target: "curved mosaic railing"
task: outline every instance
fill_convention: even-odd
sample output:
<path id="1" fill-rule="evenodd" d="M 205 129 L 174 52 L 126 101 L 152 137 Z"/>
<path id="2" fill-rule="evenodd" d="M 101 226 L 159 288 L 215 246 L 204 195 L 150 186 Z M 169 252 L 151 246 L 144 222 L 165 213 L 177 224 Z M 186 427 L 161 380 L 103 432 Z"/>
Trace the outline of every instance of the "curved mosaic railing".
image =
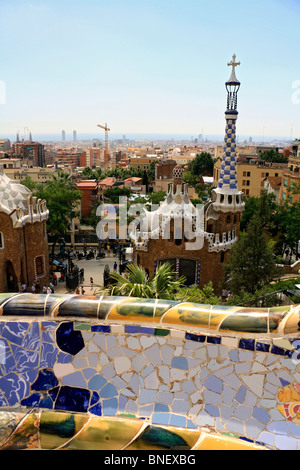
<path id="1" fill-rule="evenodd" d="M 300 336 L 300 306 L 260 309 L 202 305 L 164 300 L 54 294 L 0 294 L 0 449 L 124 449 L 128 450 L 149 449 L 177 450 L 220 449 L 297 449 L 300 445 Z"/>

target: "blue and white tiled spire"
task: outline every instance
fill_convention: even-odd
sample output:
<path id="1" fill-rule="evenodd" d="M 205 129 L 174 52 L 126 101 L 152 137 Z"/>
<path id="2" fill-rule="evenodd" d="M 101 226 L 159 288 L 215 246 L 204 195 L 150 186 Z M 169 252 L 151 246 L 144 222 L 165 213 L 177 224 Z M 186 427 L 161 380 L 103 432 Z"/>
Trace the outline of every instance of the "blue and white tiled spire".
<path id="1" fill-rule="evenodd" d="M 234 54 L 231 62 L 227 64 L 232 67 L 232 72 L 230 78 L 226 83 L 227 95 L 227 108 L 225 113 L 226 121 L 225 142 L 224 151 L 221 168 L 220 178 L 218 184 L 218 188 L 237 190 L 236 160 L 236 121 L 238 116 L 237 105 L 237 93 L 240 87 L 240 83 L 237 79 L 235 73 L 235 67 L 241 64 L 235 61 L 236 57 Z"/>
<path id="2" fill-rule="evenodd" d="M 242 193 L 238 190 L 236 166 L 237 162 L 236 153 L 236 121 L 238 116 L 237 105 L 237 94 L 240 87 L 240 83 L 237 79 L 235 73 L 235 67 L 241 64 L 240 62 L 236 62 L 236 55 L 234 54 L 231 61 L 226 65 L 232 66 L 232 70 L 230 78 L 226 83 L 227 95 L 227 107 L 225 113 L 226 123 L 224 152 L 222 158 L 221 170 L 217 188 L 213 191 L 213 201 L 215 209 L 218 209 L 224 211 L 230 209 L 237 212 L 243 205 L 242 200 Z"/>
<path id="3" fill-rule="evenodd" d="M 236 119 L 232 119 L 226 118 L 226 128 L 225 141 L 224 152 L 222 160 L 220 176 L 218 183 L 218 188 L 225 189 L 229 189 L 233 190 L 237 189 L 236 159 Z"/>

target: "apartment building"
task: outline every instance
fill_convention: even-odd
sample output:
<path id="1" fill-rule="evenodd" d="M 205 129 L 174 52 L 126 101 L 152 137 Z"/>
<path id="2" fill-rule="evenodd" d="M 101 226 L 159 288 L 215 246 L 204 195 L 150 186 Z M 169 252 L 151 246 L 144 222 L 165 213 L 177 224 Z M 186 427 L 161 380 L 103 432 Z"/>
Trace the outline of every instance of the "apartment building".
<path id="1" fill-rule="evenodd" d="M 280 198 L 284 201 L 291 203 L 300 202 L 300 192 L 299 187 L 300 183 L 300 140 L 295 140 L 290 149 L 290 155 L 288 159 L 288 167 L 283 171 L 281 189 Z M 299 188 L 296 191 L 292 191 L 295 187 Z"/>
<path id="2" fill-rule="evenodd" d="M 21 158 L 25 164 L 29 167 L 43 167 L 45 164 L 45 149 L 44 145 L 37 142 L 28 141 L 24 142 L 15 142 L 12 146 L 11 156 Z"/>

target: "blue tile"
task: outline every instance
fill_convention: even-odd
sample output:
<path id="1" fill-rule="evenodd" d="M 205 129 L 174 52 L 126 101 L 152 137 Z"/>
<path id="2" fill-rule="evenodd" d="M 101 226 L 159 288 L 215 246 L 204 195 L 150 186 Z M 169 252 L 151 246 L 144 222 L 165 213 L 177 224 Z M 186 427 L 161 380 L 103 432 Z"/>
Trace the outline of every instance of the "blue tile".
<path id="1" fill-rule="evenodd" d="M 219 408 L 213 405 L 206 405 L 205 407 L 205 411 L 209 414 L 214 417 L 219 417 L 220 415 Z"/>
<path id="2" fill-rule="evenodd" d="M 38 377 L 36 381 L 32 384 L 31 389 L 37 391 L 41 391 L 51 389 L 57 386 L 58 385 L 58 381 L 53 371 L 46 369 L 44 369 L 39 371 Z"/>
<path id="3" fill-rule="evenodd" d="M 153 424 L 168 425 L 170 418 L 170 413 L 156 413 L 154 412 L 152 416 L 152 422 Z"/>
<path id="4" fill-rule="evenodd" d="M 59 391 L 55 404 L 55 409 L 59 410 L 79 412 L 87 412 L 89 404 L 90 396 L 90 392 L 89 390 L 73 387 L 66 386 L 62 386 Z"/>
<path id="5" fill-rule="evenodd" d="M 259 421 L 265 424 L 268 424 L 270 421 L 270 416 L 267 410 L 258 407 L 254 407 L 253 412 L 253 417 Z"/>
<path id="6" fill-rule="evenodd" d="M 101 389 L 107 382 L 107 381 L 102 375 L 98 374 L 93 377 L 92 377 L 88 383 L 88 386 L 89 390 L 94 390 L 96 391 Z"/>
<path id="7" fill-rule="evenodd" d="M 154 412 L 159 413 L 164 413 L 169 412 L 169 408 L 168 405 L 163 404 L 159 403 L 155 404 Z"/>
<path id="8" fill-rule="evenodd" d="M 90 408 L 89 407 L 89 412 L 93 414 L 98 416 L 102 416 L 102 407 L 100 403 L 98 403 L 95 405 Z"/>
<path id="9" fill-rule="evenodd" d="M 70 354 L 75 355 L 84 348 L 85 345 L 84 342 L 81 331 L 75 330 L 73 328 L 73 322 L 63 322 L 58 328 L 56 332 L 56 339 L 58 347 L 63 351 Z"/>
<path id="10" fill-rule="evenodd" d="M 223 387 L 223 382 L 218 378 L 212 375 L 210 375 L 205 382 L 204 385 L 207 389 L 217 393 L 219 394 L 222 393 Z"/>
<path id="11" fill-rule="evenodd" d="M 172 367 L 184 370 L 188 370 L 188 362 L 186 358 L 181 356 L 175 357 L 174 356 L 172 360 L 171 367 Z"/>
<path id="12" fill-rule="evenodd" d="M 207 343 L 216 344 L 221 344 L 221 338 L 219 337 L 212 337 L 208 336 L 207 339 Z"/>
<path id="13" fill-rule="evenodd" d="M 24 406 L 32 407 L 39 406 L 40 398 L 40 394 L 36 393 L 34 394 L 33 394 L 29 397 L 22 400 L 21 401 L 21 405 Z"/>
<path id="14" fill-rule="evenodd" d="M 109 398 L 111 399 L 103 400 L 102 404 L 103 408 L 103 415 L 108 416 L 113 416 L 117 413 L 118 409 L 118 402 L 117 398 Z"/>
<path id="15" fill-rule="evenodd" d="M 239 343 L 239 347 L 240 349 L 244 349 L 254 351 L 255 347 L 255 341 L 250 339 L 241 339 Z"/>
<path id="16" fill-rule="evenodd" d="M 279 347 L 273 345 L 271 349 L 271 352 L 272 354 L 284 356 L 285 354 L 285 350 Z"/>
<path id="17" fill-rule="evenodd" d="M 193 334 L 189 333 L 186 333 L 185 338 L 188 340 L 204 343 L 206 339 L 206 336 Z"/>
<path id="18" fill-rule="evenodd" d="M 244 402 L 247 390 L 247 387 L 243 385 L 241 385 L 237 393 L 236 398 L 236 399 L 239 403 L 243 403 Z"/>
<path id="19" fill-rule="evenodd" d="M 153 335 L 155 330 L 154 328 L 142 327 L 141 325 L 140 329 L 140 333 Z"/>
<path id="20" fill-rule="evenodd" d="M 256 350 L 258 351 L 265 352 L 269 352 L 270 346 L 269 344 L 261 343 L 262 342 L 257 342 L 256 345 Z"/>
<path id="21" fill-rule="evenodd" d="M 100 392 L 100 397 L 103 398 L 109 398 L 114 397 L 118 395 L 118 391 L 116 387 L 113 384 L 109 383 L 105 385 Z"/>
<path id="22" fill-rule="evenodd" d="M 169 424 L 171 426 L 186 427 L 186 422 L 187 420 L 185 416 L 178 415 L 172 414 L 171 417 Z"/>
<path id="23" fill-rule="evenodd" d="M 126 325 L 125 328 L 125 333 L 137 333 L 139 332 L 139 328 L 141 327 L 138 326 L 130 325 Z"/>
<path id="24" fill-rule="evenodd" d="M 94 325 L 91 327 L 91 331 L 93 332 L 110 333 L 110 326 L 108 325 Z"/>

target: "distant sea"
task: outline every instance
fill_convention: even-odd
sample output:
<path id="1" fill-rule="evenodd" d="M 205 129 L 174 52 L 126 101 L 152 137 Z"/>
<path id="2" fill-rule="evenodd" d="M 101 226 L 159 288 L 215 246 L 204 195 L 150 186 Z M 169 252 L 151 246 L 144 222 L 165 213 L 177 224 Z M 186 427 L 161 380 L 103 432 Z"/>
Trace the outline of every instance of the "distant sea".
<path id="1" fill-rule="evenodd" d="M 122 134 L 118 133 L 109 133 L 109 141 L 122 140 L 124 136 L 126 140 L 133 141 L 163 141 L 178 142 L 182 141 L 186 142 L 195 143 L 195 139 L 197 139 L 197 143 L 200 144 L 206 141 L 211 141 L 215 142 L 217 141 L 224 142 L 224 135 L 212 134 L 206 135 L 176 134 L 136 133 Z M 62 142 L 62 138 L 61 133 L 37 134 L 32 133 L 32 137 L 33 141 L 46 142 Z M 282 142 L 287 143 L 291 141 L 289 138 L 272 136 L 251 136 L 253 143 Z M 95 133 L 83 133 L 77 132 L 77 142 L 84 141 L 95 141 L 97 140 L 104 141 L 104 135 L 98 135 Z M 0 134 L 0 139 L 8 138 L 12 142 L 16 142 L 16 134 Z M 236 140 L 240 143 L 246 141 L 249 143 L 250 136 L 239 135 Z M 73 142 L 73 134 L 66 134 L 65 142 Z M 29 136 L 23 136 L 20 132 L 20 140 L 27 140 Z"/>

